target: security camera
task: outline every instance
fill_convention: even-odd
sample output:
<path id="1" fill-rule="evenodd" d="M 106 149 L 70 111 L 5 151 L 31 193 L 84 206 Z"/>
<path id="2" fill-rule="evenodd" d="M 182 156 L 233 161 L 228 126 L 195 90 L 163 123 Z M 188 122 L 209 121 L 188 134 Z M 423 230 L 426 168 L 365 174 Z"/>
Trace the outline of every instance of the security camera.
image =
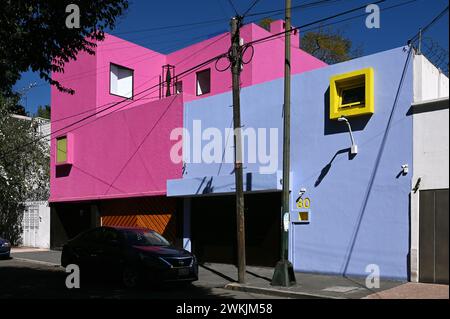
<path id="1" fill-rule="evenodd" d="M 403 175 L 404 175 L 408 174 L 409 170 L 409 168 L 408 164 L 404 164 L 400 167 L 402 167 L 402 171 Z"/>

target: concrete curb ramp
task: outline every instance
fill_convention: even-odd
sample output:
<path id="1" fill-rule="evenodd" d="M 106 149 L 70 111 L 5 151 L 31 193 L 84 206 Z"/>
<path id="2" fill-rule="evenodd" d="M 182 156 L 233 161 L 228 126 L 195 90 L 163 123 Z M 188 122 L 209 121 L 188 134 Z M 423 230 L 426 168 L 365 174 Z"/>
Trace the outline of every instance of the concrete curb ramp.
<path id="1" fill-rule="evenodd" d="M 266 288 L 258 287 L 236 283 L 232 283 L 225 285 L 225 289 L 241 291 L 245 292 L 252 293 L 262 294 L 275 296 L 288 298 L 303 299 L 346 299 L 348 298 L 343 298 L 321 295 L 313 294 L 301 292 L 289 291 L 282 290 L 274 288 Z"/>

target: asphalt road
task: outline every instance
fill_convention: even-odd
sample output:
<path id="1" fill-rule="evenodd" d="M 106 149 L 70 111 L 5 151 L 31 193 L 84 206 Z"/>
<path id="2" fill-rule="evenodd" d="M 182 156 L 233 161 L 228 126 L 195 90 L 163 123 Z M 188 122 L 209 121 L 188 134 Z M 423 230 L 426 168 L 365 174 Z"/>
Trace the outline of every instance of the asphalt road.
<path id="1" fill-rule="evenodd" d="M 237 291 L 228 290 L 218 287 L 206 282 L 197 282 L 191 285 L 177 285 L 173 284 L 161 287 L 155 287 L 147 286 L 137 289 L 130 290 L 124 289 L 116 282 L 111 280 L 99 279 L 86 281 L 81 275 L 81 284 L 79 289 L 68 289 L 65 284 L 67 274 L 62 267 L 47 264 L 16 259 L 13 258 L 8 260 L 0 260 L 0 298 L 63 299 L 185 299 L 273 299 L 273 296 L 262 295 Z"/>

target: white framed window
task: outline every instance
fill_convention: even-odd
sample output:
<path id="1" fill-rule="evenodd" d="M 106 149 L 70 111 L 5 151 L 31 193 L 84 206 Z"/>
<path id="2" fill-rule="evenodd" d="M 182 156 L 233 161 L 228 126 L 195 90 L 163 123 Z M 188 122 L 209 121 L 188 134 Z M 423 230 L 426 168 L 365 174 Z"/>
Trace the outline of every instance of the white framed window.
<path id="1" fill-rule="evenodd" d="M 211 89 L 211 69 L 207 69 L 202 71 L 197 72 L 197 80 L 196 78 L 197 83 L 196 88 L 197 86 L 197 96 L 210 93 Z"/>
<path id="2" fill-rule="evenodd" d="M 133 98 L 134 70 L 121 66 L 111 63 L 110 66 L 110 94 L 119 96 L 127 98 Z"/>

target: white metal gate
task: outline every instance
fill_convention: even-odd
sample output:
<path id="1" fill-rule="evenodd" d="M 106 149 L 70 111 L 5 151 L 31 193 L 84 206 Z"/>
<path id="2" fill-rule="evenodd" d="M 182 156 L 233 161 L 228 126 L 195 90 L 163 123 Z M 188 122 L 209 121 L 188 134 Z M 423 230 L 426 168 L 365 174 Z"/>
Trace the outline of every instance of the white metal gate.
<path id="1" fill-rule="evenodd" d="M 37 247 L 37 242 L 39 227 L 40 220 L 39 215 L 39 206 L 31 205 L 33 206 L 27 206 L 24 211 L 23 222 L 23 246 L 30 247 Z"/>

